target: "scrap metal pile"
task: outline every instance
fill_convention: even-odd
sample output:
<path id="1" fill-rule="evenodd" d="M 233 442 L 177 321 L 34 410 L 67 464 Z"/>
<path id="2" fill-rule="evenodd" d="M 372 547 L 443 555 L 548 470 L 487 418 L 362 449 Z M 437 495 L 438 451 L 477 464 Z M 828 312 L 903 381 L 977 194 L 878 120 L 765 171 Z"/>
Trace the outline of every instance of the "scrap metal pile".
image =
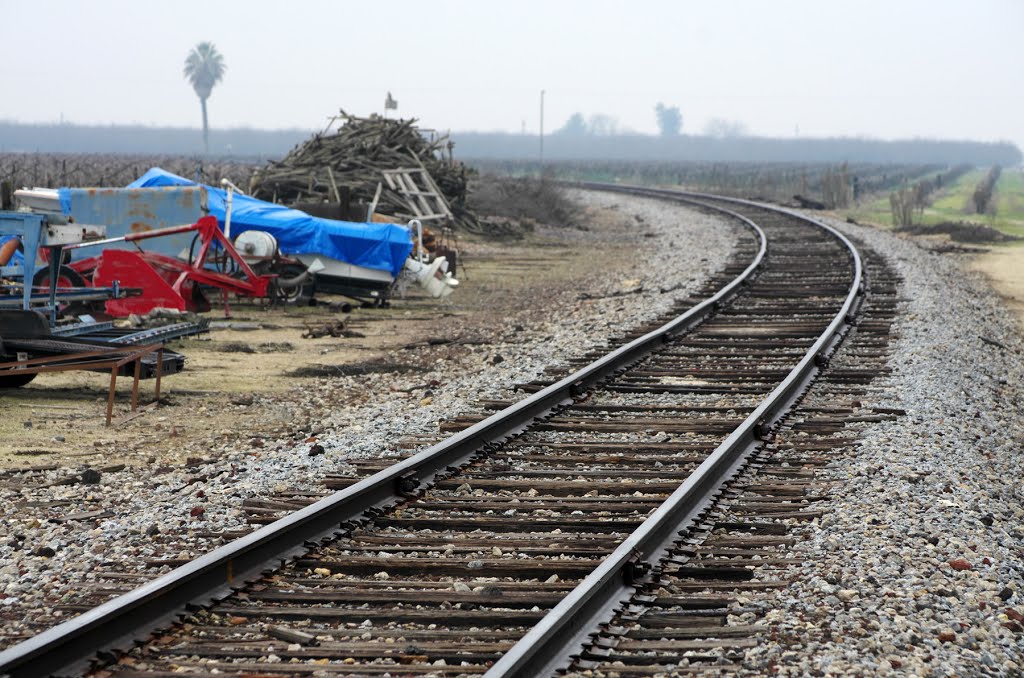
<path id="1" fill-rule="evenodd" d="M 325 130 L 297 146 L 280 161 L 274 161 L 254 172 L 249 185 L 249 195 L 280 204 L 319 202 L 342 202 L 346 193 L 349 201 L 373 205 L 376 212 L 400 219 L 424 218 L 425 206 L 418 194 L 430 195 L 435 187 L 443 203 L 433 203 L 432 214 L 448 211 L 445 221 L 460 231 L 481 232 L 480 220 L 465 207 L 469 172 L 463 164 L 453 161 L 451 154 L 453 144 L 446 135 L 431 135 L 430 139 L 414 124 L 416 120 L 391 120 L 375 115 L 364 119 L 342 112 L 335 119 L 344 123 L 333 131 Z M 386 175 L 397 172 L 421 177 L 420 171 L 427 175 L 422 183 L 403 193 Z"/>

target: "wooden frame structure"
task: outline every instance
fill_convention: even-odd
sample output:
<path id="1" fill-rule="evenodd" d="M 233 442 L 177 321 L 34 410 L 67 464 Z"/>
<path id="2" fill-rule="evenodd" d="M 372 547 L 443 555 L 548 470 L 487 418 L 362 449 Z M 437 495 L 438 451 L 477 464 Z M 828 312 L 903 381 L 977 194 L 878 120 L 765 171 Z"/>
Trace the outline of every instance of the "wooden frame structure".
<path id="1" fill-rule="evenodd" d="M 423 221 L 445 221 L 453 219 L 453 214 L 441 191 L 429 173 L 424 168 L 402 168 L 394 170 L 383 170 L 382 175 L 389 188 L 405 198 L 411 211 L 411 217 Z"/>

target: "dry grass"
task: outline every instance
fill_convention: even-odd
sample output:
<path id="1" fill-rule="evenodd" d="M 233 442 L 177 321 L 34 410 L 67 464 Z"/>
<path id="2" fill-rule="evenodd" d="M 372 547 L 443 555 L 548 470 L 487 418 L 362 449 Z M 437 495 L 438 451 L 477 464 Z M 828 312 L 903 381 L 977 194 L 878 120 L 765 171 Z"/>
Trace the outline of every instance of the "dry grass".
<path id="1" fill-rule="evenodd" d="M 959 221 L 957 222 L 946 221 L 936 224 L 916 224 L 908 226 L 902 226 L 894 229 L 898 232 L 916 235 L 948 235 L 952 241 L 967 243 L 995 243 L 1015 241 L 1021 239 L 983 224 Z"/>
<path id="2" fill-rule="evenodd" d="M 523 222 L 556 227 L 579 227 L 580 214 L 576 206 L 567 198 L 563 189 L 549 179 L 532 177 L 499 177 L 495 175 L 483 175 L 471 184 L 468 205 L 471 210 L 483 217 L 503 217 Z"/>

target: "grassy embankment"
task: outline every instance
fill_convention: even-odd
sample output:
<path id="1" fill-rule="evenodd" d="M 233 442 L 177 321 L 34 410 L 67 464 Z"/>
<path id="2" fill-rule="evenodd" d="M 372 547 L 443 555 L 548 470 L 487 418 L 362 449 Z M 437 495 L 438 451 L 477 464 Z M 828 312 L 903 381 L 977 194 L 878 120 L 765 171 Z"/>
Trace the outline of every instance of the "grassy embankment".
<path id="1" fill-rule="evenodd" d="M 1024 237 L 1024 171 L 1018 168 L 1004 169 L 996 185 L 994 196 L 996 207 L 996 215 L 980 215 L 973 212 L 972 196 L 977 185 L 986 175 L 988 168 L 982 168 L 967 173 L 949 186 L 933 193 L 930 207 L 925 208 L 922 216 L 915 215 L 915 223 L 928 224 L 963 221 L 988 225 L 1009 235 Z M 892 227 L 892 218 L 888 194 L 871 196 L 854 209 L 848 210 L 845 214 L 858 220 Z M 1024 246 L 1024 241 L 1018 241 L 1012 245 Z"/>

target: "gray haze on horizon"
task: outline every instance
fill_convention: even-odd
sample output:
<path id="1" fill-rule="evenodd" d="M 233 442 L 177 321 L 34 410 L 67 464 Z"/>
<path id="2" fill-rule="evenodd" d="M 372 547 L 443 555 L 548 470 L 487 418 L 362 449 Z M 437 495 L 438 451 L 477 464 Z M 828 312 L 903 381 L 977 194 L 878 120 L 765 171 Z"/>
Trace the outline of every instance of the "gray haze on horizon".
<path id="1" fill-rule="evenodd" d="M 713 117 L 742 122 L 751 134 L 788 137 L 853 136 L 1011 141 L 1024 148 L 1020 34 L 1024 26 L 1024 2 L 1017 0 L 901 0 L 781 0 L 588 2 L 557 0 L 504 3 L 451 0 L 368 2 L 179 1 L 161 4 L 114 1 L 0 0 L 0 121 L 200 126 L 199 100 L 181 74 L 185 56 L 198 41 L 211 40 L 223 55 L 228 71 L 209 99 L 210 127 L 319 128 L 340 107 L 359 116 L 381 111 L 387 90 L 399 101 L 398 116 L 419 118 L 423 127 L 464 131 L 538 132 L 540 89 L 545 89 L 545 133 L 556 130 L 574 113 L 611 115 L 623 130 L 656 133 L 655 104 L 660 101 L 681 108 L 684 133 L 700 133 Z"/>

